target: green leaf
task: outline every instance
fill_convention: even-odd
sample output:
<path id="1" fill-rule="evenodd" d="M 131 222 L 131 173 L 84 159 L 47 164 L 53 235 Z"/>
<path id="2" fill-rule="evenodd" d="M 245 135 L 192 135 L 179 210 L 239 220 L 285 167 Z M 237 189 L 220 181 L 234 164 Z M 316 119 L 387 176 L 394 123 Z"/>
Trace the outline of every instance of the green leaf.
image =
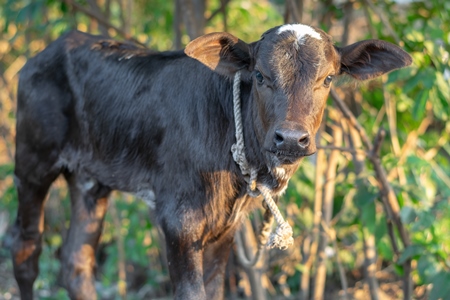
<path id="1" fill-rule="evenodd" d="M 411 229 L 411 230 L 416 231 L 422 231 L 431 227 L 435 221 L 435 217 L 431 211 L 427 210 L 424 210 L 417 213 L 417 217 Z"/>
<path id="2" fill-rule="evenodd" d="M 387 220 L 385 215 L 383 214 L 377 214 L 376 227 L 375 233 L 375 237 L 377 242 L 381 240 L 385 237 L 386 237 L 387 231 Z"/>
<path id="3" fill-rule="evenodd" d="M 378 255 L 388 261 L 392 261 L 393 259 L 394 254 L 392 249 L 390 243 L 384 239 L 380 241 L 376 244 Z"/>
<path id="4" fill-rule="evenodd" d="M 361 209 L 361 220 L 363 224 L 363 226 L 372 234 L 376 233 L 375 232 L 376 218 L 376 212 L 375 201 L 371 201 L 371 202 L 367 204 L 363 207 Z"/>
<path id="5" fill-rule="evenodd" d="M 430 68 L 426 68 L 421 72 L 420 73 L 422 77 L 422 81 L 424 88 L 429 89 L 430 89 L 435 85 L 436 77 L 436 71 L 434 68 L 428 67 Z"/>
<path id="6" fill-rule="evenodd" d="M 434 277 L 432 281 L 433 286 L 432 288 L 429 296 L 429 300 L 448 299 L 450 299 L 450 273 L 441 271 L 437 274 Z"/>
<path id="7" fill-rule="evenodd" d="M 423 254 L 425 249 L 423 246 L 419 245 L 411 245 L 404 249 L 398 260 L 398 264 L 403 264 L 407 260 L 414 257 Z"/>
<path id="8" fill-rule="evenodd" d="M 447 111 L 448 106 L 446 102 L 447 101 L 441 101 L 441 97 L 439 97 L 439 94 L 436 86 L 431 89 L 430 94 L 430 102 L 432 103 L 433 111 L 433 112 L 438 119 L 446 121 L 448 118 L 448 109 Z"/>
<path id="9" fill-rule="evenodd" d="M 418 120 L 422 119 L 425 113 L 425 109 L 426 103 L 428 99 L 429 94 L 429 90 L 427 89 L 422 89 L 416 98 L 416 103 L 413 110 L 413 115 L 416 120 Z"/>
<path id="10" fill-rule="evenodd" d="M 417 216 L 416 212 L 415 212 L 414 208 L 413 208 L 409 206 L 403 206 L 400 212 L 400 216 L 402 221 L 404 224 L 408 224 L 414 221 Z"/>
<path id="11" fill-rule="evenodd" d="M 404 275 L 404 271 L 403 266 L 402 266 L 398 264 L 394 264 L 394 266 L 393 264 L 394 270 L 398 276 L 402 276 Z"/>
<path id="12" fill-rule="evenodd" d="M 410 41 L 417 42 L 423 42 L 424 40 L 424 36 L 423 32 L 417 30 L 411 29 L 407 29 L 406 32 L 405 38 Z"/>
<path id="13" fill-rule="evenodd" d="M 416 74 L 416 75 L 412 77 L 408 80 L 407 81 L 403 87 L 403 91 L 404 93 L 408 93 L 418 86 L 419 82 L 423 79 L 422 78 L 421 74 Z"/>
<path id="14" fill-rule="evenodd" d="M 374 202 L 379 193 L 378 190 L 374 189 L 372 186 L 368 186 L 366 182 L 365 183 L 363 179 L 360 178 L 356 180 L 355 184 L 358 188 L 357 192 L 354 197 L 355 205 L 361 209 L 366 205 L 370 203 Z"/>
<path id="15" fill-rule="evenodd" d="M 425 254 L 427 255 L 422 255 L 419 259 L 417 263 L 417 269 L 418 273 L 421 278 L 425 283 L 429 283 L 434 276 L 441 270 L 441 267 L 436 260 L 436 259 L 433 255 Z"/>
<path id="16" fill-rule="evenodd" d="M 4 180 L 7 176 L 13 175 L 14 171 L 14 164 L 12 163 L 8 163 L 0 165 L 0 180 Z"/>
<path id="17" fill-rule="evenodd" d="M 386 81 L 387 84 L 412 78 L 412 77 L 417 71 L 417 69 L 412 68 L 414 67 L 408 67 L 410 68 L 405 68 L 396 70 L 390 73 L 389 72 L 387 83 Z"/>

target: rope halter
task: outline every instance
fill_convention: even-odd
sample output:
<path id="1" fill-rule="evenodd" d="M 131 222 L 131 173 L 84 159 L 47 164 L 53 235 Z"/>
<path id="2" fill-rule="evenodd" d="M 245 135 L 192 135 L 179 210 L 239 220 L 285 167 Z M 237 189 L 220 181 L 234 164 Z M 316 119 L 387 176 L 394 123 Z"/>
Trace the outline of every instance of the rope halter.
<path id="1" fill-rule="evenodd" d="M 292 227 L 284 220 L 278 207 L 273 199 L 271 190 L 267 186 L 257 183 L 257 170 L 249 165 L 245 155 L 245 151 L 242 120 L 240 93 L 241 71 L 237 71 L 234 78 L 233 92 L 234 115 L 236 131 L 236 143 L 232 145 L 231 150 L 234 160 L 238 165 L 248 184 L 248 194 L 252 197 L 256 197 L 262 194 L 269 210 L 271 211 L 278 225 L 275 231 L 271 233 L 268 244 L 268 248 L 278 248 L 284 250 L 288 248 L 288 246 L 293 244 L 293 234 Z M 267 230 L 270 231 L 270 226 L 267 226 Z"/>

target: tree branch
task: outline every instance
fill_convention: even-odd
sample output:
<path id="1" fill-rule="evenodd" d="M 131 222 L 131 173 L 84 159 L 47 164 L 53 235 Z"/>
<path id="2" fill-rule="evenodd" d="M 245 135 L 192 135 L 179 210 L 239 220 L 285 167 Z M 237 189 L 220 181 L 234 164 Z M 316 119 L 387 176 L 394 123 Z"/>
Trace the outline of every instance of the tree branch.
<path id="1" fill-rule="evenodd" d="M 87 2 L 90 8 L 90 11 L 94 14 L 100 17 L 100 15 L 102 19 L 107 20 L 103 14 L 99 6 L 95 0 L 87 0 Z M 100 30 L 101 34 L 105 36 L 109 36 L 108 33 L 107 27 L 106 25 L 99 22 L 100 23 L 98 29 Z"/>
<path id="2" fill-rule="evenodd" d="M 339 155 L 339 151 L 333 150 L 330 154 L 327 163 L 325 174 L 326 179 L 323 188 L 322 213 L 322 223 L 328 228 L 331 220 L 333 208 L 335 188 L 336 168 L 337 170 Z M 327 258 L 325 254 L 325 249 L 328 244 L 328 236 L 324 233 L 325 227 L 322 225 L 320 229 L 320 240 L 318 250 L 318 258 L 317 269 L 315 278 L 314 293 L 314 299 L 322 299 L 324 296 L 326 277 L 326 262 Z M 339 148 L 342 144 L 342 128 L 336 125 L 332 125 L 333 137 L 333 145 Z M 338 117 L 336 113 L 329 115 L 336 121 L 338 121 L 339 117 Z"/>
<path id="3" fill-rule="evenodd" d="M 219 2 L 221 3 L 220 7 L 213 11 L 209 17 L 207 18 L 205 23 L 207 23 L 209 22 L 220 13 L 224 11 L 225 11 L 226 5 L 232 0 L 223 0 Z"/>
<path id="4" fill-rule="evenodd" d="M 347 152 L 353 154 L 361 154 L 367 156 L 368 156 L 371 154 L 361 149 L 352 148 L 342 147 L 338 147 L 333 145 L 329 145 L 327 146 L 317 146 L 317 149 L 327 150 L 331 151 L 336 150 L 343 152 Z"/>
<path id="5" fill-rule="evenodd" d="M 369 158 L 373 165 L 379 183 L 383 201 L 387 209 L 399 232 L 400 236 L 405 248 L 410 245 L 409 237 L 400 218 L 400 207 L 396 196 L 387 179 L 386 173 L 380 162 L 379 152 L 380 146 L 385 136 L 385 131 L 380 128 L 375 140 L 375 145 L 372 151 L 372 154 Z M 403 278 L 404 282 L 403 287 L 404 299 L 411 299 L 412 290 L 411 271 L 411 259 L 407 259 L 403 264 L 403 269 L 404 273 Z"/>
<path id="6" fill-rule="evenodd" d="M 108 21 L 106 20 L 102 17 L 90 11 L 86 8 L 75 2 L 71 0 L 61 0 L 65 3 L 73 8 L 73 9 L 82 13 L 97 21 L 105 26 L 114 30 L 115 31 L 124 38 L 144 47 L 146 47 L 146 45 L 142 43 L 132 36 L 121 29 L 115 26 Z"/>
<path id="7" fill-rule="evenodd" d="M 343 298 L 345 300 L 349 299 L 348 291 L 348 283 L 347 279 L 345 275 L 345 270 L 339 257 L 337 241 L 336 236 L 336 231 L 331 227 L 326 224 L 322 218 L 321 224 L 323 228 L 323 229 L 330 239 L 333 245 L 333 246 L 335 253 L 336 258 L 336 262 L 338 266 L 339 276 L 341 281 L 342 289 L 344 293 Z"/>
<path id="8" fill-rule="evenodd" d="M 347 118 L 349 122 L 359 133 L 364 144 L 367 149 L 371 149 L 374 147 L 373 146 L 366 133 L 364 129 L 359 123 L 353 114 L 334 89 L 331 89 L 331 93 L 330 94 L 332 98 L 339 108 L 343 114 L 345 118 Z"/>
<path id="9" fill-rule="evenodd" d="M 332 98 L 341 110 L 344 115 L 349 121 L 349 123 L 357 129 L 366 147 L 370 153 L 368 157 L 373 166 L 378 182 L 382 200 L 387 212 L 388 217 L 396 226 L 399 232 L 400 237 L 405 248 L 410 245 L 409 237 L 400 218 L 400 207 L 396 196 L 387 178 L 386 172 L 382 165 L 381 166 L 380 153 L 381 145 L 384 139 L 385 135 L 384 129 L 380 128 L 375 139 L 374 144 L 371 143 L 365 131 L 343 101 L 340 98 L 334 89 L 332 89 L 331 94 Z M 411 269 L 411 260 L 407 260 L 403 265 L 404 271 L 404 282 L 403 289 L 405 299 L 410 299 L 412 291 L 412 283 L 410 275 Z"/>
<path id="10" fill-rule="evenodd" d="M 389 21 L 386 16 L 386 14 L 382 12 L 373 4 L 371 0 L 363 0 L 363 3 L 369 7 L 379 18 L 388 32 L 389 35 L 393 37 L 396 43 L 396 44 L 400 44 L 401 40 L 392 27 Z"/>
<path id="11" fill-rule="evenodd" d="M 125 255 L 124 240 L 122 234 L 120 234 L 121 222 L 120 217 L 117 211 L 116 200 L 111 196 L 111 204 L 109 207 L 114 226 L 117 228 L 115 236 L 117 242 L 118 260 L 117 264 L 119 276 L 118 285 L 118 292 L 121 299 L 125 300 L 127 292 L 126 273 L 126 261 Z"/>

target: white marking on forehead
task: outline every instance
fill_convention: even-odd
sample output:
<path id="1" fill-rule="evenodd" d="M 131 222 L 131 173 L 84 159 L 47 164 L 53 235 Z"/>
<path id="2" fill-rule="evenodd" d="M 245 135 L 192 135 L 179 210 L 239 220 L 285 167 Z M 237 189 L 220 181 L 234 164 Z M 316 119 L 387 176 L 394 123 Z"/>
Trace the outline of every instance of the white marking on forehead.
<path id="1" fill-rule="evenodd" d="M 277 34 L 280 34 L 287 31 L 290 31 L 295 33 L 300 44 L 303 44 L 306 35 L 308 35 L 319 40 L 321 40 L 322 39 L 320 33 L 319 33 L 313 28 L 307 25 L 299 24 L 288 24 L 282 26 L 277 30 Z"/>

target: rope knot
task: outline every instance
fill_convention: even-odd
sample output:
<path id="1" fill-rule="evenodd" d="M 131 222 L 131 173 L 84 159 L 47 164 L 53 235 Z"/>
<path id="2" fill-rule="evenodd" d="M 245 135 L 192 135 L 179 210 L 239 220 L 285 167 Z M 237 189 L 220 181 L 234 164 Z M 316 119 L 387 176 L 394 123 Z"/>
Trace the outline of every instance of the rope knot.
<path id="1" fill-rule="evenodd" d="M 288 246 L 292 245 L 294 241 L 292 235 L 293 237 L 293 232 L 292 228 L 284 219 L 272 196 L 269 188 L 263 185 L 258 185 L 258 189 L 264 197 L 264 199 L 268 209 L 270 210 L 274 217 L 278 225 L 275 231 L 271 234 L 268 245 L 269 248 L 278 248 L 282 250 L 287 250 Z"/>
<path id="2" fill-rule="evenodd" d="M 270 239 L 268 245 L 269 248 L 278 248 L 282 250 L 286 250 L 290 245 L 293 245 L 294 241 L 293 236 L 292 238 L 293 232 L 292 228 L 287 222 L 283 222 L 285 223 L 279 224 L 274 233 L 273 231 L 271 235 L 270 234 Z"/>

